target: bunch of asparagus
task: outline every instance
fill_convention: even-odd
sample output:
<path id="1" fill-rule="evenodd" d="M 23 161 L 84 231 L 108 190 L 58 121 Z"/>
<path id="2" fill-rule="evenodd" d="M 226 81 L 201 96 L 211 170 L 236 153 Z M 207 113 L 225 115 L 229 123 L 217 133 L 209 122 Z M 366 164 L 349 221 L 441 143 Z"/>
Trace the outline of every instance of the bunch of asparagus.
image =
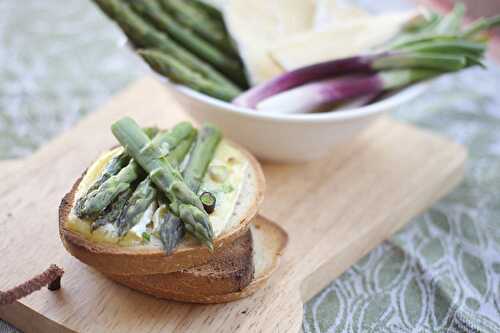
<path id="1" fill-rule="evenodd" d="M 221 15 L 214 9 L 195 0 L 94 0 L 97 5 L 112 19 L 118 24 L 136 48 L 140 54 L 153 70 L 175 82 L 183 84 L 203 93 L 223 100 L 230 101 L 240 94 L 242 89 L 246 89 L 248 85 L 241 61 L 231 42 L 224 25 Z"/>
<path id="2" fill-rule="evenodd" d="M 212 250 L 213 231 L 206 212 L 197 194 L 199 188 L 208 166 L 222 137 L 220 131 L 212 125 L 204 125 L 199 132 L 186 122 L 179 123 L 172 130 L 153 134 L 143 130 L 131 118 L 123 118 L 112 126 L 112 132 L 126 150 L 109 160 L 102 173 L 86 193 L 79 198 L 75 206 L 75 213 L 78 217 L 92 220 L 91 230 L 94 230 L 107 224 L 116 225 L 120 237 L 126 235 L 142 218 L 150 206 L 156 201 L 159 207 L 155 215 L 161 216 L 159 227 L 159 237 L 163 244 L 166 252 L 170 254 L 182 239 L 186 231 Z M 184 163 L 183 162 L 189 152 L 189 159 Z M 181 173 L 181 164 L 186 165 Z"/>

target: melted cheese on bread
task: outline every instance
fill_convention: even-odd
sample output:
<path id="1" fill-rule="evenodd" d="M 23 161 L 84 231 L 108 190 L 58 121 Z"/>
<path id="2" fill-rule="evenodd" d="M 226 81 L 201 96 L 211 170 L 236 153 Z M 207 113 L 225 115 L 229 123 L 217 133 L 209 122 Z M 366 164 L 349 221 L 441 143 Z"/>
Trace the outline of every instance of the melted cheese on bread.
<path id="1" fill-rule="evenodd" d="M 231 218 L 241 192 L 249 166 L 249 162 L 241 152 L 226 141 L 222 141 L 217 148 L 213 158 L 208 167 L 198 194 L 208 191 L 216 196 L 216 205 L 214 211 L 208 216 L 213 229 L 215 237 L 222 235 L 224 231 L 232 226 Z M 116 226 L 109 223 L 92 232 L 90 226 L 93 221 L 78 218 L 72 209 L 65 224 L 66 228 L 82 235 L 86 238 L 95 242 L 112 243 L 122 246 L 144 246 L 161 247 L 161 241 L 157 238 L 158 220 L 158 213 L 164 214 L 167 210 L 164 206 L 157 212 L 157 206 L 156 201 L 148 208 L 143 217 L 125 236 L 119 239 Z M 87 171 L 80 183 L 76 192 L 75 200 L 85 194 L 102 172 L 107 163 L 115 156 L 123 152 L 123 148 L 116 148 L 100 156 Z"/>

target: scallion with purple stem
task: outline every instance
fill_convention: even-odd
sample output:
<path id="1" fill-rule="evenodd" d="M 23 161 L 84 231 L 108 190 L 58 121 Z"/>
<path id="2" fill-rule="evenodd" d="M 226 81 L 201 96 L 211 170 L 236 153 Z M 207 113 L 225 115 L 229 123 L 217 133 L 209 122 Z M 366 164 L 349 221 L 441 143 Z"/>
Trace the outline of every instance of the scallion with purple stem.
<path id="1" fill-rule="evenodd" d="M 284 92 L 273 96 L 261 102 L 257 105 L 257 110 L 265 110 L 270 112 L 287 113 L 298 113 L 311 112 L 326 106 L 364 96 L 377 94 L 387 91 L 403 87 L 415 82 L 431 78 L 440 74 L 439 71 L 427 69 L 417 69 L 413 70 L 396 70 L 384 71 L 369 75 L 336 78 L 307 84 Z"/>
<path id="2" fill-rule="evenodd" d="M 419 22 L 418 28 L 403 32 L 372 53 L 353 57 L 329 61 L 304 67 L 284 74 L 251 89 L 234 99 L 233 103 L 240 106 L 272 112 L 298 113 L 316 111 L 326 106 L 344 102 L 357 98 L 391 91 L 447 73 L 461 70 L 468 67 L 478 65 L 483 66 L 482 62 L 488 41 L 481 33 L 500 24 L 500 17 L 481 19 L 470 24 L 462 30 L 461 25 L 464 12 L 464 7 L 458 4 L 451 13 L 442 17 L 431 16 L 427 21 Z"/>
<path id="3" fill-rule="evenodd" d="M 284 74 L 263 84 L 253 88 L 236 98 L 233 102 L 238 105 L 251 108 L 255 108 L 260 102 L 270 97 L 308 83 L 321 81 L 326 79 L 343 75 L 364 74 L 373 74 L 382 70 L 416 68 L 417 69 L 427 69 L 443 71 L 455 71 L 463 68 L 466 64 L 466 58 L 463 56 L 422 54 L 416 52 L 410 53 L 403 51 L 388 51 L 382 53 L 370 55 L 360 56 L 325 62 L 301 68 Z"/>
<path id="4" fill-rule="evenodd" d="M 254 87 L 243 93 L 233 100 L 234 104 L 245 107 L 254 108 L 261 101 L 271 96 L 306 83 L 320 80 L 337 75 L 356 72 L 372 72 L 371 65 L 373 56 L 355 57 L 325 62 L 307 66 L 302 68 L 285 73 L 275 78 Z"/>

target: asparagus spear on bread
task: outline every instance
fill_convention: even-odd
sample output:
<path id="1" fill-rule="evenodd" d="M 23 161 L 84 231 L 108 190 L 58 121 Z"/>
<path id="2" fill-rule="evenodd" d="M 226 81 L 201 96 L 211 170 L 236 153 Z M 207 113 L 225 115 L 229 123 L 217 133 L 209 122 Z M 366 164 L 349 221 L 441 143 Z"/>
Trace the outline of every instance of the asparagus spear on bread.
<path id="1" fill-rule="evenodd" d="M 170 256 L 164 253 L 160 246 L 149 244 L 133 247 L 125 247 L 117 245 L 115 241 L 104 243 L 95 238 L 95 234 L 110 226 L 105 226 L 93 233 L 75 214 L 75 201 L 80 199 L 92 185 L 93 179 L 89 180 L 89 175 L 85 174 L 73 187 L 72 191 L 65 196 L 60 208 L 60 218 L 61 236 L 69 250 L 78 258 L 104 272 L 115 274 L 134 274 L 128 269 L 132 266 L 147 274 L 166 273 L 205 263 L 212 254 L 209 249 L 191 238 L 186 239 Z M 210 219 L 214 220 L 216 231 L 212 240 L 215 254 L 223 250 L 224 246 L 243 234 L 248 227 L 249 221 L 253 218 L 262 199 L 264 187 L 264 179 L 259 165 L 251 155 L 233 143 L 223 140 L 219 145 L 216 155 L 223 159 L 236 160 L 227 163 L 236 163 L 231 170 L 235 170 L 237 178 L 228 179 L 239 182 L 237 188 L 229 194 L 221 193 L 222 198 L 231 198 L 231 200 L 221 201 L 220 206 L 224 206 L 224 202 L 228 203 L 231 210 L 226 209 L 223 216 L 217 214 L 217 208 L 215 213 L 210 215 Z M 156 157 L 162 154 L 146 143 L 151 141 L 141 133 L 131 132 L 140 137 L 143 142 L 132 148 L 133 143 L 128 142 L 128 126 L 114 130 L 121 133 L 116 136 L 126 141 L 124 145 L 133 158 L 138 158 L 137 163 L 143 166 L 144 161 L 133 153 L 148 151 Z M 175 198 L 169 198 L 171 211 L 182 219 L 185 225 L 190 222 L 189 209 L 186 219 L 183 213 L 183 205 L 189 205 L 198 210 L 204 209 L 201 204 L 194 201 L 198 199 L 192 191 L 190 197 L 176 191 L 176 195 L 184 195 L 182 201 Z M 192 170 L 194 176 L 185 175 L 187 179 L 200 179 L 202 170 L 186 168 L 186 171 Z M 106 169 L 102 164 L 108 163 L 99 158 L 90 169 L 90 174 L 95 173 L 96 165 L 100 165 L 101 170 Z M 154 166 L 154 172 L 149 175 L 154 182 L 158 182 L 158 167 Z M 115 151 L 106 153 L 108 160 L 120 153 Z M 185 182 L 180 175 L 174 177 L 172 182 Z M 186 230 L 198 239 L 196 230 L 189 228 Z M 194 148 L 191 154 L 193 160 L 198 149 Z M 160 185 L 173 188 L 172 184 L 163 184 L 160 178 Z M 117 122 L 121 124 L 134 123 L 130 120 Z M 156 184 L 159 192 L 165 190 Z M 214 159 L 214 163 L 218 164 L 221 160 Z M 209 214 L 200 214 L 203 219 Z M 222 224 L 218 222 L 223 217 Z M 98 261 L 94 256 L 99 255 Z M 170 172 L 177 172 L 173 168 Z M 79 221 L 83 223 L 74 223 Z"/>
<path id="2" fill-rule="evenodd" d="M 192 239 L 187 239 L 174 250 L 171 255 L 167 255 L 161 246 L 154 247 L 150 246 L 123 247 L 119 245 L 92 241 L 88 234 L 78 232 L 68 227 L 67 222 L 74 218 L 72 210 L 76 200 L 76 195 L 79 191 L 80 182 L 85 179 L 85 174 L 75 182 L 71 190 L 62 200 L 59 210 L 59 221 L 60 235 L 66 248 L 73 256 L 105 273 L 130 275 L 139 273 L 144 274 L 167 273 L 172 272 L 206 263 L 211 257 L 224 251 L 226 246 L 245 233 L 250 222 L 256 214 L 263 198 L 265 183 L 261 168 L 256 160 L 247 152 L 232 142 L 225 141 L 224 143 L 236 148 L 242 153 L 248 164 L 241 191 L 231 217 L 228 223 L 230 227 L 214 239 L 213 244 L 214 248 L 213 253 L 205 246 Z"/>

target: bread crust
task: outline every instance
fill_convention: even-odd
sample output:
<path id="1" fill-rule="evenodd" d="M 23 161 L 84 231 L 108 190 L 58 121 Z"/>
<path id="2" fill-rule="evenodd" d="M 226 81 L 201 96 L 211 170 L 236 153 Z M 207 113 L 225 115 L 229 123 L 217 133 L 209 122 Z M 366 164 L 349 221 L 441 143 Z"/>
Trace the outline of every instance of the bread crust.
<path id="1" fill-rule="evenodd" d="M 191 280 L 197 287 L 185 289 L 179 285 L 178 280 L 174 288 L 166 286 L 165 282 L 161 281 L 161 276 L 158 276 L 156 281 L 152 281 L 148 276 L 123 276 L 119 275 L 110 277 L 115 281 L 132 289 L 160 298 L 182 302 L 206 304 L 223 303 L 234 301 L 250 296 L 266 285 L 273 273 L 278 267 L 280 258 L 288 242 L 288 235 L 280 226 L 258 215 L 253 221 L 252 232 L 260 232 L 263 236 L 263 244 L 254 250 L 261 251 L 260 255 L 267 257 L 270 261 L 263 267 L 262 271 L 256 272 L 252 281 L 247 286 L 240 290 L 232 290 L 228 289 L 224 292 L 218 293 L 224 289 L 217 290 L 217 292 L 210 293 L 209 291 L 212 286 L 208 280 L 204 279 L 196 280 Z M 176 273 L 162 275 L 165 277 Z"/>
<path id="2" fill-rule="evenodd" d="M 240 291 L 231 292 L 231 293 L 211 295 L 202 295 L 190 293 L 178 292 L 171 290 L 166 290 L 158 288 L 153 285 L 144 283 L 140 276 L 123 276 L 117 275 L 111 278 L 116 282 L 127 287 L 141 292 L 148 295 L 163 299 L 187 303 L 206 304 L 212 304 L 225 303 L 238 300 L 252 295 L 257 291 L 266 285 L 268 278 L 264 278 L 252 281 L 248 286 Z"/>
<path id="3" fill-rule="evenodd" d="M 237 239 L 223 252 L 219 255 L 215 256 L 207 263 L 203 265 L 194 267 L 176 272 L 164 274 L 140 275 L 108 275 L 108 277 L 122 284 L 127 285 L 139 284 L 145 287 L 149 286 L 154 290 L 160 290 L 164 293 L 177 294 L 181 289 L 183 294 L 192 295 L 199 297 L 204 297 L 241 291 L 250 284 L 254 277 L 253 248 L 252 235 L 249 229 L 244 235 Z"/>
<path id="4" fill-rule="evenodd" d="M 130 247 L 123 247 L 113 244 L 98 243 L 87 240 L 84 236 L 64 227 L 75 201 L 75 195 L 79 184 L 85 173 L 74 183 L 70 191 L 62 199 L 59 209 L 59 234 L 64 246 L 74 257 L 106 274 L 121 275 L 145 275 L 176 272 L 188 268 L 205 264 L 214 256 L 220 255 L 232 242 L 243 235 L 248 229 L 250 221 L 254 218 L 263 199 L 265 188 L 265 181 L 262 169 L 256 159 L 247 151 L 238 145 L 231 142 L 230 143 L 242 152 L 249 162 L 255 179 L 256 193 L 254 200 L 244 217 L 237 226 L 226 232 L 214 241 L 214 252 L 210 252 L 206 246 L 198 245 L 177 248 L 172 254 L 167 256 L 162 249 L 154 249 Z"/>

